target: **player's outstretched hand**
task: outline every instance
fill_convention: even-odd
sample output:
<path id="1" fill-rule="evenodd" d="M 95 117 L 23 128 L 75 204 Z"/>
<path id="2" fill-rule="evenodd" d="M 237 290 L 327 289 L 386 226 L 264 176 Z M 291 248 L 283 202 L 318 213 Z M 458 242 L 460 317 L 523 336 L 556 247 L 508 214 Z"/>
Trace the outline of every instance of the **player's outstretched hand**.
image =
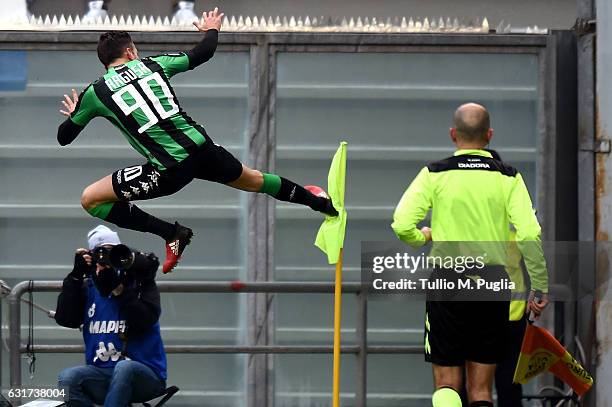
<path id="1" fill-rule="evenodd" d="M 60 113 L 66 116 L 70 116 L 74 111 L 76 107 L 78 100 L 78 95 L 75 89 L 72 89 L 72 97 L 71 99 L 68 95 L 64 94 L 64 100 L 61 101 L 64 106 L 67 109 L 65 110 L 60 109 Z"/>
<path id="2" fill-rule="evenodd" d="M 214 11 L 204 12 L 202 16 L 203 23 L 200 22 L 200 20 L 193 22 L 194 26 L 201 32 L 204 32 L 210 29 L 214 29 L 220 32 L 223 17 L 225 13 L 219 13 L 218 7 L 215 7 Z"/>

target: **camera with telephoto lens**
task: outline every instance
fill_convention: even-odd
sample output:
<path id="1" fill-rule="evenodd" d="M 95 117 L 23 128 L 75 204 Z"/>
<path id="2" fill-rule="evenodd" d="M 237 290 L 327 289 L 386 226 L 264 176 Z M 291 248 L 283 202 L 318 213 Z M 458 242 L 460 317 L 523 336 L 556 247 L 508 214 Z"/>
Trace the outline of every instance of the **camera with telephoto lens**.
<path id="1" fill-rule="evenodd" d="M 127 272 L 132 272 L 137 274 L 155 271 L 159 263 L 157 257 L 152 253 L 146 254 L 133 250 L 129 247 L 123 244 L 119 244 L 109 248 L 104 246 L 97 247 L 93 250 L 89 252 L 92 258 L 94 263 L 107 265 L 119 270 L 123 270 Z"/>

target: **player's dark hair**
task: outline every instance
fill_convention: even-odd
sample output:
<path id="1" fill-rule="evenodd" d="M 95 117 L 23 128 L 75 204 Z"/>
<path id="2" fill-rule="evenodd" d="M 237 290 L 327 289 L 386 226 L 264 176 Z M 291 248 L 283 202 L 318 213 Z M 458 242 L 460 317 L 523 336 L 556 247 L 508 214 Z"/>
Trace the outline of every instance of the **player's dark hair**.
<path id="1" fill-rule="evenodd" d="M 97 51 L 99 59 L 106 68 L 107 66 L 115 60 L 123 55 L 124 50 L 133 44 L 131 37 L 126 31 L 110 31 L 101 35 L 98 42 Z"/>
<path id="2" fill-rule="evenodd" d="M 475 141 L 486 140 L 486 136 L 490 128 L 490 117 L 488 112 L 485 108 L 481 106 L 466 108 L 465 109 L 463 104 L 454 114 L 454 123 L 458 136 L 463 139 L 469 141 Z"/>

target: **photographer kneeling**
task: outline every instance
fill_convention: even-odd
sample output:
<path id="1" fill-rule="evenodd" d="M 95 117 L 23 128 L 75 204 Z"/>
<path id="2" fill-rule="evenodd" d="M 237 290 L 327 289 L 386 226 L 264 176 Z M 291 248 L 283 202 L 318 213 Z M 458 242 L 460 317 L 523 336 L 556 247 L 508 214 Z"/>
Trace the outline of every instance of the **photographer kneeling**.
<path id="1" fill-rule="evenodd" d="M 133 252 L 126 246 L 122 245 L 117 234 L 105 226 L 100 225 L 88 233 L 88 250 L 78 249 L 75 255 L 74 268 L 64 280 L 61 293 L 58 298 L 55 320 L 60 325 L 71 328 L 82 327 L 85 346 L 85 365 L 68 368 L 59 373 L 58 387 L 66 390 L 67 406 L 76 407 L 102 404 L 106 407 L 126 407 L 132 402 L 143 402 L 156 397 L 164 391 L 167 377 L 167 364 L 158 321 L 160 314 L 160 295 L 154 279 L 159 263 L 156 255 Z"/>

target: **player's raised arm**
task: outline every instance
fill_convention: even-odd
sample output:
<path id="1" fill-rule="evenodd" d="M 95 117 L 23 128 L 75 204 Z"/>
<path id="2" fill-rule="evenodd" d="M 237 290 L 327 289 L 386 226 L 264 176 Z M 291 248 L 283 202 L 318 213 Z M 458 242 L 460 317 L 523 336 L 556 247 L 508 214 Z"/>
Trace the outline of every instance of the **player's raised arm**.
<path id="1" fill-rule="evenodd" d="M 168 79 L 179 73 L 194 69 L 196 67 L 206 62 L 212 58 L 216 50 L 218 41 L 218 33 L 221 27 L 221 22 L 224 14 L 219 12 L 217 7 L 212 11 L 203 13 L 201 22 L 200 20 L 193 23 L 199 32 L 204 32 L 205 34 L 201 41 L 193 48 L 187 52 L 160 54 L 162 55 L 153 56 L 148 58 L 161 66 L 165 75 Z"/>
<path id="2" fill-rule="evenodd" d="M 203 13 L 202 18 L 203 22 L 197 21 L 193 23 L 199 32 L 204 32 L 205 36 L 194 48 L 187 52 L 187 56 L 189 57 L 189 68 L 192 69 L 208 61 L 215 53 L 218 41 L 218 33 L 221 29 L 222 19 L 224 14 L 219 12 L 218 8 L 216 6 L 213 11 L 205 12 Z"/>
<path id="3" fill-rule="evenodd" d="M 72 91 L 72 96 L 64 95 L 64 100 L 61 101 L 65 109 L 60 109 L 61 114 L 68 117 L 58 128 L 57 139 L 59 144 L 63 146 L 70 144 L 79 134 L 90 120 L 96 116 L 95 107 L 90 103 L 83 103 L 83 99 L 86 99 L 88 92 L 92 91 L 90 85 L 79 96 L 74 88 Z"/>
<path id="4" fill-rule="evenodd" d="M 78 95 L 75 89 L 72 89 L 72 98 L 65 94 L 64 93 L 64 98 L 61 102 L 64 106 L 66 110 L 64 110 L 60 109 L 60 113 L 66 116 L 70 117 L 70 116 L 74 111 L 78 102 Z"/>

